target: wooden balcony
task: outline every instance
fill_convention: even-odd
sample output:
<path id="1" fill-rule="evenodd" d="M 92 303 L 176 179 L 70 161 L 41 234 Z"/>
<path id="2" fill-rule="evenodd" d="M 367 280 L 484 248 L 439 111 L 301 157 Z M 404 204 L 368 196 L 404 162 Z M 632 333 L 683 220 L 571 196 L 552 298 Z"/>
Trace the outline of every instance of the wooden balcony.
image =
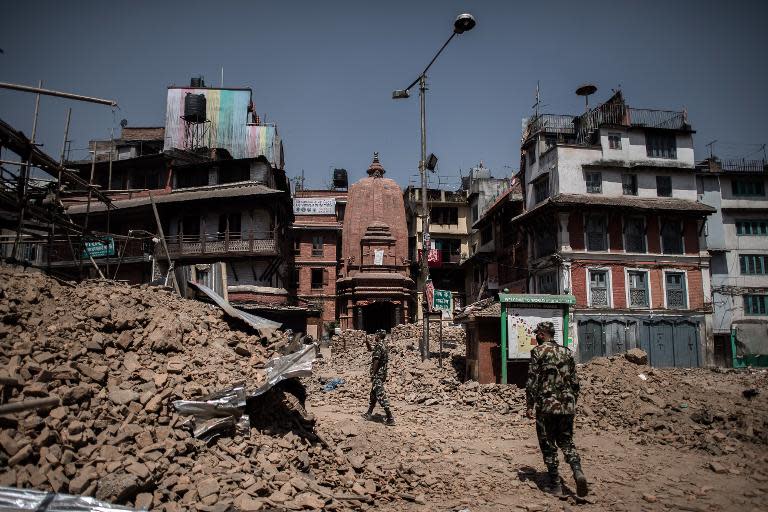
<path id="1" fill-rule="evenodd" d="M 278 255 L 278 248 L 275 232 L 221 232 L 217 233 L 203 233 L 199 235 L 176 236 L 166 238 L 171 259 L 202 257 L 208 257 L 242 255 L 254 255 L 273 256 Z M 159 243 L 154 250 L 157 258 L 163 257 L 162 248 Z"/>

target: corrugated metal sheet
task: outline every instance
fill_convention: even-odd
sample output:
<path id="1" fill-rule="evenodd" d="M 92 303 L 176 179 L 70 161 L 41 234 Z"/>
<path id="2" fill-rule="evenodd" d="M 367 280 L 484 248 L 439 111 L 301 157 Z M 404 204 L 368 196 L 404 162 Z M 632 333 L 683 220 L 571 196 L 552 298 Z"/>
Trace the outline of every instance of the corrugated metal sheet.
<path id="1" fill-rule="evenodd" d="M 249 117 L 248 109 L 251 99 L 251 90 L 182 88 L 169 88 L 167 100 L 164 150 L 177 149 L 184 149 L 186 145 L 184 120 L 182 118 L 184 111 L 184 100 L 187 93 L 206 95 L 206 117 L 210 122 L 205 145 L 212 148 L 224 148 L 236 159 L 264 156 L 274 167 L 283 168 L 281 141 L 274 125 L 256 125 L 248 124 Z"/>

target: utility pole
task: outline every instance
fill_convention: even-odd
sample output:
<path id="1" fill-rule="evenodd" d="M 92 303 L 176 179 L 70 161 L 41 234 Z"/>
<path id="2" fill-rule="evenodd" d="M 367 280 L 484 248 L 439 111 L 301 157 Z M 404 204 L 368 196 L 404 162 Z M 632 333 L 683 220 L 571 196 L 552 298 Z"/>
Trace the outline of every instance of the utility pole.
<path id="1" fill-rule="evenodd" d="M 422 74 L 419 80 L 421 149 L 421 156 L 419 164 L 419 169 L 421 181 L 422 207 L 422 248 L 421 269 L 422 311 L 423 326 L 422 341 L 419 346 L 422 360 L 428 359 L 429 354 L 429 307 L 426 290 L 426 286 L 429 278 L 428 257 L 431 246 L 431 241 L 429 227 L 429 213 L 427 195 L 426 154 L 426 113 L 425 109 L 426 75 Z"/>
<path id="2" fill-rule="evenodd" d="M 713 158 L 713 153 L 714 145 L 717 141 L 718 140 L 714 140 L 704 145 L 709 148 L 709 154 L 710 162 Z"/>

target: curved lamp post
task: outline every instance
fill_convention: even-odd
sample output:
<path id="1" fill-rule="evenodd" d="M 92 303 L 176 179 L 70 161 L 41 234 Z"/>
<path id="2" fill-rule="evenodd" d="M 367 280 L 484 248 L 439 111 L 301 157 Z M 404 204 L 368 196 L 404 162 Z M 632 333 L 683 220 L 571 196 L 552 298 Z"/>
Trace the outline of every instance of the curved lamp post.
<path id="1" fill-rule="evenodd" d="M 429 327 L 427 315 L 428 306 L 426 302 L 425 286 L 429 276 L 429 272 L 427 259 L 430 241 L 429 228 L 429 219 L 427 197 L 426 152 L 426 118 L 425 109 L 426 73 L 445 48 L 457 34 L 462 34 L 474 28 L 476 24 L 474 17 L 468 13 L 463 13 L 455 18 L 453 32 L 422 72 L 406 89 L 392 91 L 392 99 L 404 99 L 409 97 L 411 88 L 419 82 L 421 147 L 421 157 L 419 163 L 419 170 L 421 181 L 422 210 L 421 214 L 422 222 L 422 255 L 420 263 L 420 276 L 417 289 L 422 293 L 422 309 L 423 331 L 420 346 L 420 353 L 423 360 L 429 357 Z"/>

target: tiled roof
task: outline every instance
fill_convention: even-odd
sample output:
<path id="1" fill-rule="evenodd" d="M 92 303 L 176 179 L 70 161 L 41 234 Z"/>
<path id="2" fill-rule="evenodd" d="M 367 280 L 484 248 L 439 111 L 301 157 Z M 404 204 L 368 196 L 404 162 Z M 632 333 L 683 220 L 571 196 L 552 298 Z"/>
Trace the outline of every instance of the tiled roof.
<path id="1" fill-rule="evenodd" d="M 455 319 L 462 322 L 470 320 L 474 318 L 499 318 L 501 314 L 501 306 L 499 302 L 492 298 L 488 298 L 469 305 L 460 313 L 456 315 Z"/>

